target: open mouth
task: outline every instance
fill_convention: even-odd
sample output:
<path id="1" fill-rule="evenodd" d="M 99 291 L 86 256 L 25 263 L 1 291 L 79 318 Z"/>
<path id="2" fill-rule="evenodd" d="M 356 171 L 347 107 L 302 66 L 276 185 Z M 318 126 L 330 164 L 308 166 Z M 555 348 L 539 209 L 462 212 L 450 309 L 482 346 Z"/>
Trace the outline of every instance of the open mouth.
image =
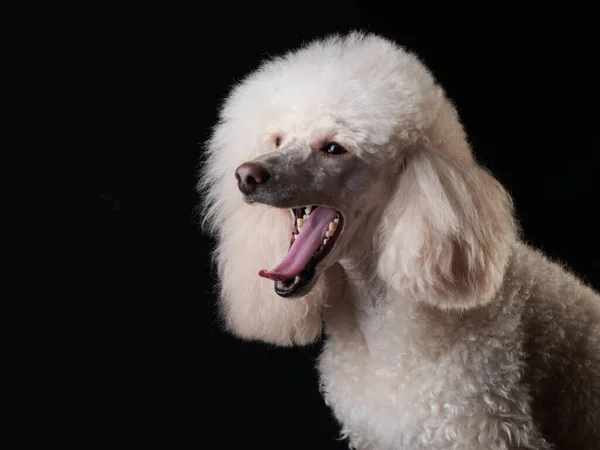
<path id="1" fill-rule="evenodd" d="M 343 227 L 343 217 L 337 210 L 324 206 L 307 206 L 292 209 L 294 225 L 290 247 L 286 256 L 280 264 L 271 271 L 261 270 L 258 275 L 275 281 L 275 292 L 282 297 L 302 294 L 312 284 L 317 264 L 325 258 L 332 250 Z"/>

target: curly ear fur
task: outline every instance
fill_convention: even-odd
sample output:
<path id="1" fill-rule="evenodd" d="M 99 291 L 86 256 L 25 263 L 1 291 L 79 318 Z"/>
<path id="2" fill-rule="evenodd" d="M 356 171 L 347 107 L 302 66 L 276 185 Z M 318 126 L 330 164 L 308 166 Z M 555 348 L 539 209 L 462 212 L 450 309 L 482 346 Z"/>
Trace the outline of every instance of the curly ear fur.
<path id="1" fill-rule="evenodd" d="M 289 212 L 261 205 L 249 205 L 245 203 L 235 181 L 234 172 L 238 165 L 261 154 L 260 144 L 249 128 L 241 126 L 248 121 L 225 119 L 217 127 L 207 147 L 198 190 L 204 201 L 202 210 L 203 224 L 217 238 L 217 247 L 213 256 L 218 270 L 220 290 L 220 312 L 226 327 L 235 335 L 250 340 L 259 340 L 280 345 L 307 344 L 319 337 L 321 328 L 320 308 L 324 301 L 323 280 L 319 282 L 310 295 L 290 301 L 279 297 L 274 291 L 273 283 L 258 276 L 259 270 L 276 266 L 288 250 L 292 223 Z"/>
<path id="2" fill-rule="evenodd" d="M 424 146 L 407 156 L 406 165 L 395 193 L 385 210 L 379 233 L 380 258 L 378 262 L 378 271 L 385 281 L 404 295 L 444 308 L 466 308 L 483 304 L 491 299 L 501 284 L 512 244 L 516 239 L 512 200 L 502 186 L 465 151 L 461 156 Z"/>

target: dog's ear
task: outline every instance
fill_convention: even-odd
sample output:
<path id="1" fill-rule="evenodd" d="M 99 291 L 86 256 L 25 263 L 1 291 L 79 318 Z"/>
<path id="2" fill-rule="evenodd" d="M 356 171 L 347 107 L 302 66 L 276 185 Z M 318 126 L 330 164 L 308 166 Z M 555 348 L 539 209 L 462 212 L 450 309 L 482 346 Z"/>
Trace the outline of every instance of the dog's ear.
<path id="1" fill-rule="evenodd" d="M 259 269 L 275 267 L 285 255 L 290 243 L 292 224 L 290 212 L 261 205 L 249 205 L 244 202 L 234 177 L 235 170 L 238 165 L 260 154 L 259 145 L 252 145 L 254 135 L 234 124 L 223 121 L 217 126 L 211 139 L 208 143 L 197 189 L 203 202 L 200 212 L 205 226 L 216 237 L 217 245 L 214 256 L 218 273 L 220 312 L 226 327 L 238 337 L 282 345 L 305 344 L 319 338 L 321 327 L 320 307 L 324 301 L 323 286 L 326 281 L 320 280 L 310 294 L 302 298 L 288 300 L 280 297 L 274 291 L 273 281 L 258 277 Z"/>
<path id="2" fill-rule="evenodd" d="M 502 282 L 511 247 L 516 238 L 512 200 L 499 182 L 473 160 L 470 154 L 458 158 L 433 148 L 420 148 L 408 156 L 395 193 L 384 213 L 378 236 L 379 255 L 378 272 L 389 284 L 405 295 L 444 308 L 467 308 L 482 304 L 491 299 Z"/>

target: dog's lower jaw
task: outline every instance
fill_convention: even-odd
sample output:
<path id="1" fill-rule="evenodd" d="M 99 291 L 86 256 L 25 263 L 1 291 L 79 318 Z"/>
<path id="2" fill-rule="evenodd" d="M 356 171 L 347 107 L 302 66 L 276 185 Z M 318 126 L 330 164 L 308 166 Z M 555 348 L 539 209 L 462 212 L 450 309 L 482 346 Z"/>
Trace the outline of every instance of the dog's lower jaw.
<path id="1" fill-rule="evenodd" d="M 295 278 L 300 278 L 304 276 L 308 277 L 308 282 L 301 284 L 297 289 L 292 286 L 292 290 L 284 284 L 284 282 L 278 280 L 274 282 L 274 287 L 275 293 L 281 297 L 292 299 L 299 298 L 303 297 L 309 294 L 318 281 L 319 277 L 319 271 L 316 269 L 312 269 L 312 273 L 304 273 Z M 302 280 L 298 280 L 299 282 Z"/>

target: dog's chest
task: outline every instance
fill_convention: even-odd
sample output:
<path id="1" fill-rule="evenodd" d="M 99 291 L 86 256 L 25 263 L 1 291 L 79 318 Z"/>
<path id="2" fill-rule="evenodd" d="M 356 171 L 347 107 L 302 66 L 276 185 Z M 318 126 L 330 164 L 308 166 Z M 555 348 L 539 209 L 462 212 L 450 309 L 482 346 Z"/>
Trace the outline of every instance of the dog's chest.
<path id="1" fill-rule="evenodd" d="M 322 390 L 326 403 L 330 406 L 342 426 L 342 433 L 350 437 L 351 442 L 361 448 L 420 448 L 419 441 L 430 422 L 431 430 L 439 427 L 435 412 L 450 402 L 456 404 L 457 400 L 448 398 L 454 390 L 449 384 L 449 380 L 439 376 L 436 364 L 421 361 L 411 354 L 410 346 L 402 345 L 395 352 L 390 351 L 392 343 L 366 342 L 357 335 L 354 339 L 338 340 L 332 335 L 326 345 L 319 364 Z M 399 445 L 399 439 L 404 443 Z M 384 444 L 389 441 L 389 447 Z"/>
<path id="2" fill-rule="evenodd" d="M 466 334 L 457 340 L 451 340 L 425 316 L 414 310 L 384 311 L 379 315 L 357 312 L 345 315 L 340 312 L 327 323 L 328 338 L 319 362 L 322 391 L 326 401 L 341 424 L 343 432 L 357 448 L 397 449 L 446 448 L 441 443 L 448 444 L 446 433 L 475 433 L 464 424 L 465 415 L 473 417 L 485 408 L 485 402 L 473 401 L 473 392 L 482 391 L 487 377 L 473 370 L 476 361 L 486 350 L 477 337 Z"/>

